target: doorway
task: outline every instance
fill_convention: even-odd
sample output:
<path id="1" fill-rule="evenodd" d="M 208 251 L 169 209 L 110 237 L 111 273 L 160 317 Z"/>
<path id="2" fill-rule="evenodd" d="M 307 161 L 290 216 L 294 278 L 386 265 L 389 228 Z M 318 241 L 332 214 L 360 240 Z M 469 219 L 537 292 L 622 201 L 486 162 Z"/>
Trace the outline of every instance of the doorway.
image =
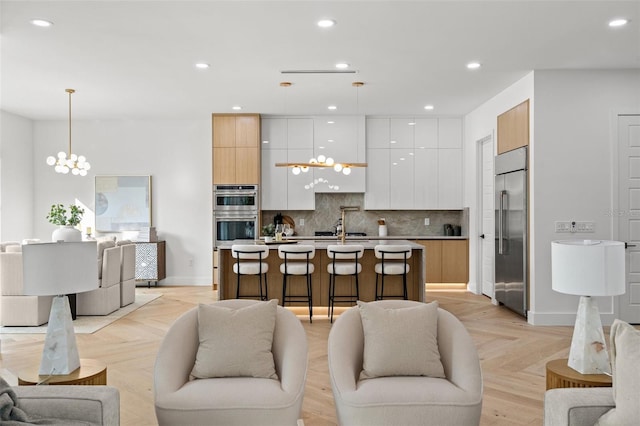
<path id="1" fill-rule="evenodd" d="M 618 238 L 628 244 L 626 251 L 626 293 L 617 297 L 619 318 L 633 324 L 640 324 L 640 115 L 617 115 L 617 136 L 618 208 L 612 215 L 618 220 Z"/>
<path id="2" fill-rule="evenodd" d="M 482 294 L 494 300 L 494 243 L 494 220 L 494 146 L 493 135 L 491 134 L 477 141 L 478 161 L 477 197 L 478 199 L 478 228 L 479 232 L 477 256 L 478 274 L 477 280 L 480 285 L 480 289 Z"/>

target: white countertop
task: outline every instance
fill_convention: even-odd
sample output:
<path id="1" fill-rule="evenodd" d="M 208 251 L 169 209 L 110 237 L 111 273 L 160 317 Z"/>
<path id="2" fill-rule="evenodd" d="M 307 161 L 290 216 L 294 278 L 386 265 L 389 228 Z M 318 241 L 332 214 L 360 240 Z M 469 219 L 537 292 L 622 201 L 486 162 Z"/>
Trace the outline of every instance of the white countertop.
<path id="1" fill-rule="evenodd" d="M 365 237 L 348 237 L 345 242 L 346 245 L 352 245 L 356 244 L 363 245 L 365 249 L 373 250 L 376 245 L 383 244 L 405 244 L 416 250 L 423 250 L 425 246 L 406 239 L 373 239 Z M 297 237 L 289 237 L 283 241 L 298 241 L 299 244 L 313 244 L 316 248 L 321 250 L 325 249 L 332 244 L 340 244 L 339 240 L 332 237 L 325 237 L 304 239 Z M 236 240 L 232 242 L 221 243 L 217 248 L 219 250 L 230 250 L 233 244 L 265 244 L 263 240 L 256 241 L 254 240 Z M 276 249 L 280 245 L 275 241 L 267 245 L 272 249 Z"/>

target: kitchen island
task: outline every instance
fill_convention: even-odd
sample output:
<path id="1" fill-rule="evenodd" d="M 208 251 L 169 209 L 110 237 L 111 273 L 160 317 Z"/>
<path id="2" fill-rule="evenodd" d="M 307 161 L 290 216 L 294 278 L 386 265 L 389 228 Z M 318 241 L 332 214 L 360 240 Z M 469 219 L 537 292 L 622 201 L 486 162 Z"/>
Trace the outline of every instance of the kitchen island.
<path id="1" fill-rule="evenodd" d="M 379 262 L 374 253 L 374 247 L 379 244 L 405 244 L 412 248 L 412 256 L 408 261 L 410 268 L 407 278 L 408 296 L 409 300 L 425 301 L 426 266 L 424 246 L 407 240 L 395 240 L 353 239 L 347 238 L 345 244 L 362 244 L 365 249 L 364 257 L 359 261 L 362 265 L 362 271 L 359 275 L 360 300 L 372 302 L 375 298 L 375 290 L 376 274 L 374 270 L 375 264 Z M 315 270 L 312 276 L 313 307 L 327 307 L 328 301 L 329 275 L 327 271 L 327 266 L 330 262 L 326 249 L 328 245 L 339 243 L 334 239 L 298 240 L 294 238 L 286 241 L 298 241 L 290 244 L 296 244 L 315 245 L 316 253 L 312 261 Z M 218 289 L 219 300 L 236 298 L 236 275 L 233 271 L 233 258 L 231 252 L 232 243 L 225 243 L 217 247 L 219 255 L 219 282 Z M 278 243 L 269 244 L 269 255 L 266 261 L 269 266 L 268 277 L 268 298 L 282 300 L 282 275 L 280 271 L 280 264 L 284 261 L 278 257 Z M 385 278 L 385 293 L 394 294 L 401 293 L 401 278 L 395 277 Z M 304 278 L 293 278 L 292 294 L 303 294 L 305 287 Z M 353 286 L 347 284 L 351 277 L 338 277 L 338 288 L 336 292 L 351 290 Z M 242 282 L 246 281 L 254 293 L 257 288 L 257 278 L 242 276 Z M 244 240 L 234 242 L 240 244 L 266 244 L 262 241 Z M 294 303 L 293 306 L 301 306 L 305 303 Z"/>

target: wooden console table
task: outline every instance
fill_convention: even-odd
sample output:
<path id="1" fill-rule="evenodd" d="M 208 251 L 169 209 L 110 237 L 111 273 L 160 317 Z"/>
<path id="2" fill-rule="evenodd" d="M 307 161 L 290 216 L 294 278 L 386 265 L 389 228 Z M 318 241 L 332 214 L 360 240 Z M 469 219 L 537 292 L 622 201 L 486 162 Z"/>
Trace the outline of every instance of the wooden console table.
<path id="1" fill-rule="evenodd" d="M 155 282 L 156 288 L 159 280 L 166 278 L 166 245 L 165 241 L 159 241 L 157 242 L 135 242 L 136 250 L 135 277 L 136 281 L 146 281 L 149 288 L 152 282 Z"/>
<path id="2" fill-rule="evenodd" d="M 39 375 L 39 364 L 24 372 L 18 374 L 18 385 L 36 385 L 41 383 L 51 385 L 107 385 L 107 366 L 103 362 L 93 359 L 80 359 L 81 366 L 77 369 L 68 375 Z"/>
<path id="3" fill-rule="evenodd" d="M 605 374 L 582 374 L 568 366 L 568 359 L 557 359 L 548 362 L 546 365 L 546 386 L 547 390 L 557 388 L 575 388 L 598 387 L 612 387 L 612 377 Z"/>

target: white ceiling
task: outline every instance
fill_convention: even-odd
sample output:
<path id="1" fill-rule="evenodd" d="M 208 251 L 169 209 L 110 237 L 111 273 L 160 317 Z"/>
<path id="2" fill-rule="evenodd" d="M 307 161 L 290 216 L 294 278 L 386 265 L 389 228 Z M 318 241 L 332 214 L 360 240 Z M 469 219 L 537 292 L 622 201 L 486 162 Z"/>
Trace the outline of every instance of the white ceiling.
<path id="1" fill-rule="evenodd" d="M 600 68 L 640 68 L 640 1 L 223 1 L 22 1 L 1 0 L 0 105 L 4 110 L 33 119 L 61 119 L 67 117 L 67 88 L 74 88 L 73 115 L 75 119 L 204 118 L 215 112 L 232 112 L 232 105 L 242 105 L 242 111 L 266 114 L 343 114 L 441 116 L 466 114 L 532 70 Z M 340 61 L 348 62 L 358 74 L 282 75 L 279 71 L 331 69 Z M 614 17 L 624 17 L 632 21 L 624 28 L 612 29 L 606 24 Z M 319 29 L 315 23 L 319 18 L 333 18 L 338 24 L 330 29 Z M 52 28 L 37 28 L 28 22 L 35 17 L 55 22 Z M 475 72 L 465 69 L 466 62 L 479 61 L 484 66 Z M 195 62 L 211 63 L 209 70 L 194 69 Z M 291 81 L 294 85 L 287 89 L 279 87 L 281 81 Z M 352 87 L 352 81 L 366 82 L 359 90 Z M 436 106 L 432 113 L 422 109 L 427 103 Z M 339 106 L 335 113 L 327 110 L 329 103 Z"/>

